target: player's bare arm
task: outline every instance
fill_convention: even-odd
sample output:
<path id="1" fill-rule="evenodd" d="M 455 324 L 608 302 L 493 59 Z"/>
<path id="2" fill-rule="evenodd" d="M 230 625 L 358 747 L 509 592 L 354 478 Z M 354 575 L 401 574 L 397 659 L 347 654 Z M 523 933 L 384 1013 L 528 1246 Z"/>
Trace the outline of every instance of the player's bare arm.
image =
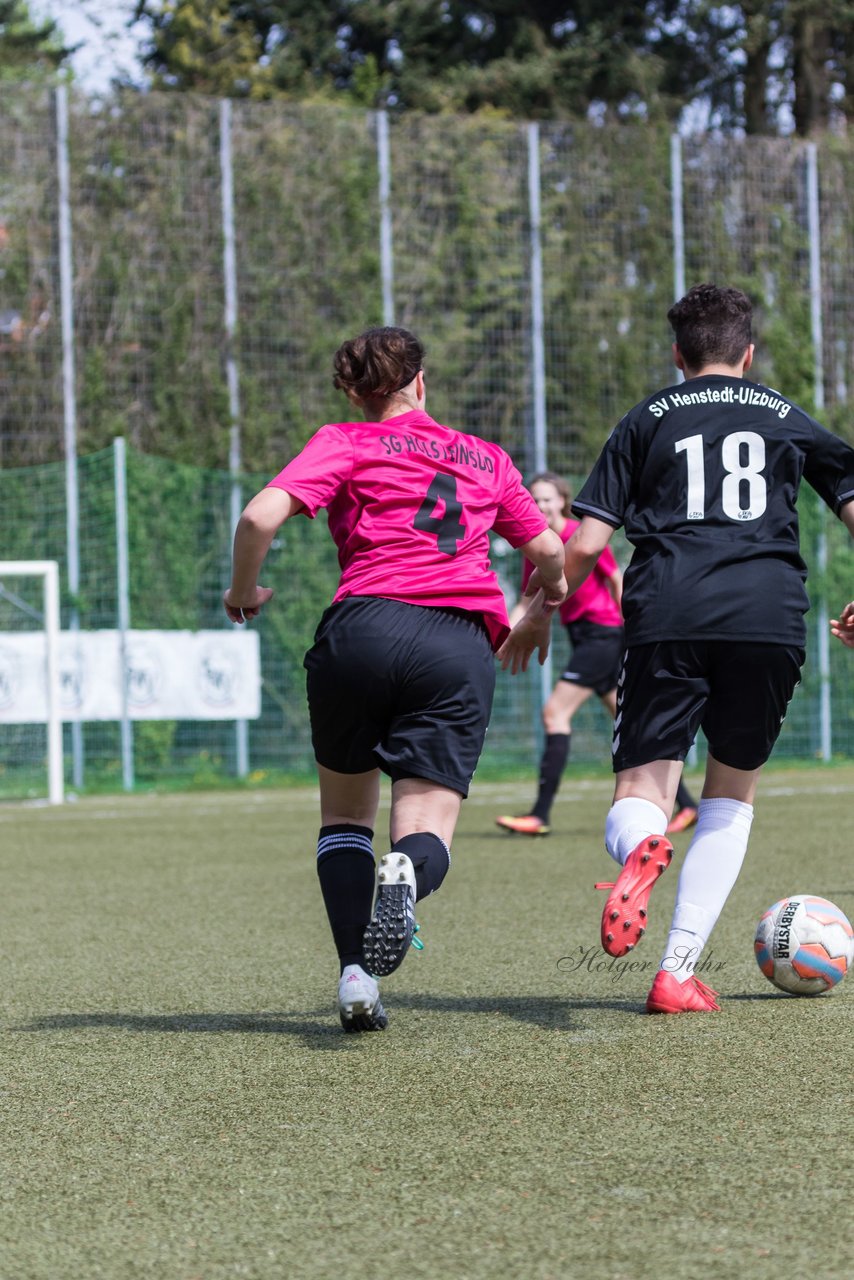
<path id="1" fill-rule="evenodd" d="M 622 611 L 622 588 L 623 578 L 622 571 L 618 568 L 615 572 L 608 577 L 607 586 L 618 608 Z"/>
<path id="2" fill-rule="evenodd" d="M 545 585 L 538 566 L 528 583 L 525 595 L 535 597 L 527 612 L 515 626 L 498 651 L 498 657 L 504 670 L 510 668 L 513 674 L 527 669 L 532 653 L 538 649 L 540 665 L 544 662 L 548 652 L 550 624 L 550 613 L 545 613 L 537 595 Z M 610 524 L 585 515 L 563 550 L 567 594 L 573 594 L 593 569 L 614 531 Z"/>
<path id="3" fill-rule="evenodd" d="M 537 649 L 540 665 L 544 663 L 549 650 L 551 616 L 567 596 L 564 572 L 564 547 L 558 535 L 548 529 L 519 549 L 535 566 L 534 575 L 538 584 L 533 592 L 529 583 L 522 599 L 514 612 L 514 617 L 518 618 L 508 639 L 500 648 L 497 655 L 504 670 L 509 668 L 513 674 L 526 670 L 532 653 Z M 510 651 L 505 651 L 509 639 L 515 635 L 517 640 Z M 521 613 L 521 605 L 528 605 Z"/>
<path id="4" fill-rule="evenodd" d="M 614 532 L 614 526 L 590 516 L 585 515 L 565 546 L 565 574 L 570 595 L 578 589 L 592 571 Z M 622 580 L 620 578 L 620 593 Z"/>
<path id="5" fill-rule="evenodd" d="M 269 487 L 256 494 L 247 505 L 241 516 L 235 533 L 231 584 L 223 596 L 225 611 L 232 622 L 239 623 L 256 616 L 273 595 L 273 589 L 257 585 L 257 577 L 275 534 L 285 521 L 303 509 L 303 503 L 282 489 Z"/>
<path id="6" fill-rule="evenodd" d="M 550 641 L 551 621 L 556 606 L 546 602 L 542 588 L 528 601 L 526 610 L 496 653 L 503 670 L 509 669 L 513 675 L 527 670 L 532 653 L 537 650 L 539 664 L 543 665 L 548 654 Z"/>
<path id="7" fill-rule="evenodd" d="M 534 564 L 538 581 L 535 590 L 526 589 L 526 596 L 535 595 L 537 590 L 542 590 L 545 603 L 552 606 L 559 606 L 567 596 L 567 585 L 564 572 L 564 546 L 559 536 L 550 529 L 546 529 L 520 548 L 524 556 Z"/>

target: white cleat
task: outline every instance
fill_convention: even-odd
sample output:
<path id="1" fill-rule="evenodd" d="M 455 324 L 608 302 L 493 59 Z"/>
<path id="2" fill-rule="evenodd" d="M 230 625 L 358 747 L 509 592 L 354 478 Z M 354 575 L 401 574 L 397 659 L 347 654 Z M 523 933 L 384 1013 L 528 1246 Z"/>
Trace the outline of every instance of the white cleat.
<path id="1" fill-rule="evenodd" d="M 343 970 L 338 987 L 338 1007 L 342 1028 L 348 1033 L 365 1031 L 384 1030 L 389 1022 L 380 1000 L 378 983 L 359 965 L 349 965 Z"/>
<path id="2" fill-rule="evenodd" d="M 379 863 L 377 891 L 372 918 L 365 931 L 363 945 L 365 960 L 372 973 L 382 976 L 392 973 L 403 961 L 416 929 L 414 908 L 416 899 L 415 873 L 411 859 L 405 854 L 393 851 L 381 858 Z"/>

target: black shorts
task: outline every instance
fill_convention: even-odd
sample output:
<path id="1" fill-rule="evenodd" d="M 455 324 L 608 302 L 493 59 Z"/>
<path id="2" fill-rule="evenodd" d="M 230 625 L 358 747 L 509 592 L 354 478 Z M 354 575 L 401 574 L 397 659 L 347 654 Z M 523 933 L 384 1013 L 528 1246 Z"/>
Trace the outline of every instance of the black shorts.
<path id="1" fill-rule="evenodd" d="M 759 768 L 769 758 L 799 679 L 806 653 L 800 648 L 776 644 L 720 641 L 671 641 L 628 648 L 620 678 L 612 750 L 614 772 L 662 760 L 684 760 L 700 728 L 705 733 L 711 755 L 727 767 L 748 771 Z"/>
<path id="2" fill-rule="evenodd" d="M 417 606 L 378 597 L 350 597 L 326 609 L 304 661 L 313 745 L 318 764 L 346 775 L 380 768 L 394 780 L 410 777 L 432 781 L 466 795 L 483 746 L 495 687 L 495 660 L 488 635 L 479 615 L 458 610 Z"/>
<path id="3" fill-rule="evenodd" d="M 566 625 L 571 648 L 568 668 L 561 674 L 561 680 L 591 689 L 599 696 L 605 695 L 616 687 L 621 668 L 625 641 L 623 628 L 580 620 Z"/>

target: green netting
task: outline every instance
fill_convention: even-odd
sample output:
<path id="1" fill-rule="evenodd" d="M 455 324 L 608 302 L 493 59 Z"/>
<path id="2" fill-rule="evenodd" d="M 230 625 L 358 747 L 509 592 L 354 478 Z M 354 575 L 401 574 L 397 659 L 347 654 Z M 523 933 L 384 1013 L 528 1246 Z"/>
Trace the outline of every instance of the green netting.
<path id="1" fill-rule="evenodd" d="M 128 439 L 131 624 L 140 628 L 225 626 L 218 599 L 228 575 L 231 481 L 226 474 L 232 431 L 226 373 L 229 356 L 238 372 L 244 499 L 282 466 L 319 424 L 348 412 L 331 385 L 331 354 L 342 339 L 382 317 L 377 117 L 374 113 L 315 104 L 235 102 L 230 110 L 238 328 L 230 341 L 225 332 L 221 104 L 189 95 L 127 93 L 105 105 L 72 96 L 69 144 L 74 396 L 80 465 L 80 588 L 70 599 L 66 561 L 63 366 L 59 292 L 56 102 L 44 91 L 20 89 L 0 102 L 0 488 L 4 519 L 3 558 L 55 557 L 63 567 L 63 619 L 86 628 L 113 628 L 118 614 L 112 438 Z M 500 441 L 528 473 L 535 465 L 529 126 L 500 118 L 408 115 L 389 119 L 394 318 L 417 329 L 427 346 L 429 408 L 437 418 Z M 580 482 L 621 412 L 673 376 L 665 312 L 673 292 L 676 241 L 669 136 L 660 129 L 561 123 L 539 126 L 546 431 L 549 464 Z M 850 437 L 849 391 L 854 375 L 854 210 L 850 198 L 854 148 L 850 138 L 784 139 L 698 137 L 682 141 L 685 281 L 712 278 L 741 285 L 756 299 L 757 374 Z M 306 771 L 310 764 L 300 659 L 337 579 L 334 552 L 321 520 L 292 522 L 268 561 L 277 600 L 261 622 L 264 712 L 249 728 L 250 772 Z M 139 722 L 134 727 L 134 766 L 138 781 L 233 776 L 239 764 L 238 732 L 227 724 Z M 832 691 L 832 750 L 851 754 L 851 655 L 835 642 L 829 649 L 831 684 L 821 689 L 815 610 L 808 666 L 777 751 L 809 757 L 822 750 L 820 706 Z M 539 740 L 539 672 L 516 681 L 501 675 L 484 764 L 530 766 Z M 819 517 L 807 498 L 804 544 L 814 594 L 825 590 L 831 612 L 850 597 L 854 568 L 847 535 L 833 518 L 826 520 L 829 564 L 818 574 Z M 65 741 L 86 786 L 121 782 L 120 739 L 116 725 L 88 724 Z M 0 755 L 7 780 L 42 770 L 44 730 L 26 726 L 0 729 Z M 574 722 L 573 757 L 583 762 L 607 760 L 609 730 L 600 706 L 590 703 Z M 811 337 L 810 254 L 819 249 L 822 338 L 818 378 Z M 814 154 L 819 180 L 820 235 L 811 243 L 807 175 Z M 510 593 L 519 578 L 515 556 L 495 560 Z M 30 625 L 5 601 L 0 632 Z"/>
<path id="2" fill-rule="evenodd" d="M 239 375 L 242 466 L 272 472 L 322 423 L 345 412 L 331 385 L 331 355 L 341 340 L 382 318 L 378 136 L 376 113 L 312 104 L 235 102 L 230 118 L 238 329 L 232 343 L 225 335 L 222 132 L 219 102 L 189 95 L 127 93 L 107 106 L 72 97 L 69 150 L 77 425 L 81 454 L 107 446 L 117 434 L 148 454 L 214 467 L 227 466 L 231 426 L 224 357 L 233 354 Z M 534 464 L 529 126 L 500 118 L 405 115 L 389 120 L 391 253 L 395 319 L 417 329 L 427 345 L 430 407 L 439 419 L 487 434 L 507 447 L 525 469 Z M 561 123 L 540 125 L 539 147 L 547 433 L 550 464 L 562 471 L 584 471 L 622 411 L 673 376 L 666 311 L 674 290 L 677 235 L 673 214 L 670 139 L 660 128 Z M 807 406 L 818 403 L 811 334 L 810 251 L 820 250 L 824 417 L 845 434 L 854 352 L 849 336 L 854 315 L 854 212 L 849 198 L 854 151 L 851 139 L 827 137 L 814 144 L 819 186 L 820 242 L 809 243 L 808 143 L 792 139 L 698 137 L 682 140 L 684 260 L 686 283 L 709 277 L 742 285 L 756 298 L 757 374 Z M 4 392 L 0 405 L 0 461 L 4 467 L 63 458 L 55 105 L 42 91 L 20 90 L 0 102 L 0 346 Z"/>
<path id="3" fill-rule="evenodd" d="M 133 629 L 228 629 L 220 596 L 229 579 L 232 481 L 228 474 L 148 456 L 131 449 L 127 453 L 130 620 Z M 333 596 L 339 569 L 323 514 L 315 522 L 299 517 L 287 523 L 269 554 L 262 580 L 277 593 L 255 626 L 260 634 L 263 687 L 261 717 L 248 723 L 249 778 L 256 781 L 312 771 L 302 660 L 321 614 Z M 55 464 L 0 472 L 0 502 L 6 515 L 4 559 L 57 559 L 61 567 L 63 628 L 76 616 L 82 629 L 115 628 L 118 620 L 118 592 L 114 449 L 79 459 L 80 529 L 80 591 L 74 599 L 67 590 L 65 467 Z M 810 565 L 819 566 L 819 537 L 827 538 L 827 570 L 810 574 L 813 599 L 808 663 L 776 750 L 776 757 L 818 758 L 822 751 L 822 689 L 817 628 L 822 595 L 835 604 L 848 599 L 854 576 L 854 554 L 844 527 L 824 510 L 811 490 L 805 489 L 800 503 L 804 553 Z M 238 730 L 232 721 L 135 721 L 132 728 L 134 777 L 139 786 L 222 781 L 238 776 Z M 518 678 L 499 673 L 494 713 L 482 762 L 483 771 L 499 768 L 532 769 L 540 738 L 539 709 L 540 677 L 538 669 Z M 91 789 L 122 786 L 121 740 L 118 723 L 84 723 L 77 745 L 65 726 L 66 771 L 69 784 L 82 767 L 82 786 Z M 42 725 L 0 725 L 0 795 L 45 794 L 46 733 Z M 830 647 L 832 750 L 838 756 L 854 756 L 854 668 L 850 653 L 835 642 Z M 9 578 L 0 593 L 0 657 L 5 633 L 41 629 L 41 585 L 34 579 Z M 608 763 L 611 724 L 595 697 L 579 711 L 573 726 L 573 759 L 580 764 Z M 492 559 L 510 601 L 519 590 L 519 556 L 497 541 Z M 552 662 L 557 677 L 567 654 L 565 634 L 556 628 Z M 240 488 L 241 503 L 270 479 L 267 474 L 243 477 Z M 618 535 L 614 550 L 624 567 L 630 551 Z"/>

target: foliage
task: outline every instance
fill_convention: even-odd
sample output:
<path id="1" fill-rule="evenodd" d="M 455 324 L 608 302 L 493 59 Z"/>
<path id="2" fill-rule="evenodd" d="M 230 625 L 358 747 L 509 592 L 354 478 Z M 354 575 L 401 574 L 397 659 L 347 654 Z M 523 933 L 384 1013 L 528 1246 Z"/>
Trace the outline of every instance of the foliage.
<path id="1" fill-rule="evenodd" d="M 376 115 L 322 104 L 235 102 L 231 120 L 238 331 L 231 346 L 226 339 L 219 103 L 189 94 L 126 95 L 104 110 L 74 98 L 70 132 L 78 452 L 102 450 L 120 433 L 140 451 L 215 469 L 228 466 L 231 425 L 226 359 L 232 353 L 238 373 L 241 470 L 270 478 L 321 423 L 348 415 L 346 403 L 331 385 L 331 356 L 342 339 L 383 318 Z M 481 113 L 453 118 L 412 112 L 389 117 L 394 319 L 415 328 L 427 346 L 429 409 L 441 420 L 487 434 L 507 447 L 524 469 L 533 466 L 532 271 L 529 208 L 530 126 Z M 546 410 L 550 462 L 583 473 L 624 408 L 672 378 L 666 311 L 674 288 L 674 232 L 668 127 L 558 122 L 539 127 Z M 818 404 L 811 323 L 807 145 L 783 139 L 697 136 L 682 142 L 685 281 L 727 280 L 746 288 L 756 302 L 757 376 L 809 406 Z M 6 467 L 62 458 L 64 423 L 53 118 L 46 94 L 3 103 L 0 157 L 0 314 L 21 317 L 19 338 L 0 335 L 5 394 L 0 400 L 0 458 Z M 851 432 L 846 406 L 854 375 L 850 279 L 854 257 L 854 222 L 850 202 L 854 157 L 850 139 L 825 138 L 818 149 L 824 419 L 842 432 Z"/>
<path id="2" fill-rule="evenodd" d="M 33 17 L 26 0 L 0 0 L 0 82 L 8 92 L 10 86 L 17 82 L 36 82 L 54 79 L 57 71 L 74 51 L 63 44 L 57 23 L 51 19 L 39 20 Z"/>
<path id="3" fill-rule="evenodd" d="M 261 6 L 255 6 L 258 14 L 243 16 L 249 6 L 233 4 L 231 0 L 167 0 L 153 5 L 146 0 L 137 6 L 136 18 L 147 18 L 151 25 L 151 47 L 142 60 L 153 68 L 153 88 L 190 88 L 194 91 L 222 96 L 269 97 L 271 88 L 271 76 L 267 65 Z"/>
<path id="4" fill-rule="evenodd" d="M 740 3 L 723 5 L 714 0 L 681 0 L 671 17 L 655 34 L 663 69 L 660 90 L 679 103 L 705 101 L 709 125 L 724 130 L 744 129 L 748 134 L 772 134 L 794 130 L 806 137 L 849 119 L 854 45 L 854 5 L 851 0 L 744 0 Z"/>
<path id="5" fill-rule="evenodd" d="M 170 462 L 127 449 L 127 475 L 131 626 L 136 629 L 215 629 L 227 627 L 220 597 L 229 577 L 233 479 L 225 472 Z M 276 593 L 253 627 L 261 634 L 262 715 L 249 726 L 250 769 L 259 777 L 267 770 L 303 772 L 310 768 L 311 754 L 302 662 L 322 613 L 333 598 L 338 579 L 336 552 L 322 515 L 314 521 L 299 517 L 287 523 L 267 556 L 261 581 Z M 114 449 L 81 457 L 78 470 L 79 505 L 80 589 L 73 599 L 68 591 L 65 466 L 57 464 L 0 471 L 0 501 L 6 518 L 5 557 L 58 559 L 61 569 L 63 626 L 68 626 L 73 606 L 83 629 L 115 628 L 118 602 Z M 804 691 L 791 711 L 777 755 L 804 755 L 813 751 L 821 680 L 816 639 L 824 624 L 822 608 L 837 609 L 849 599 L 854 573 L 854 552 L 846 531 L 805 484 L 799 506 L 803 554 L 809 569 L 808 589 L 813 604 Z M 235 775 L 235 730 L 229 722 L 137 722 L 133 725 L 135 774 L 142 784 L 183 777 L 200 785 Z M 535 753 L 539 726 L 537 695 L 539 671 L 524 679 L 499 679 L 486 767 L 528 766 Z M 98 722 L 84 726 L 86 788 L 121 785 L 121 744 L 117 724 Z M 32 775 L 45 755 L 42 726 L 24 725 L 4 727 L 0 769 L 2 789 Z M 578 763 L 607 759 L 607 723 L 599 707 L 589 703 L 574 726 Z M 844 706 L 852 670 L 848 652 L 834 641 L 829 657 L 839 704 Z M 492 558 L 509 592 L 517 588 L 520 571 L 516 555 Z M 0 630 L 30 629 L 37 624 L 4 600 Z M 839 750 L 851 754 L 851 718 L 834 710 L 834 735 Z M 240 506 L 265 483 L 267 475 L 243 476 L 236 502 Z M 567 651 L 562 634 L 555 637 L 555 670 Z M 33 589 L 29 598 L 38 614 L 41 597 Z M 822 567 L 821 536 L 827 543 L 826 567 Z M 626 548 L 618 544 L 617 556 L 625 564 Z M 23 579 L 14 592 L 26 596 Z M 583 477 L 571 476 L 574 488 Z"/>
<path id="6" fill-rule="evenodd" d="M 250 98 L 335 99 L 401 110 L 472 112 L 487 110 L 515 118 L 677 121 L 685 108 L 702 112 L 715 128 L 761 134 L 795 131 L 807 136 L 850 117 L 854 44 L 854 0 L 748 0 L 723 6 L 715 0 L 615 0 L 607 6 L 590 0 L 538 0 L 521 6 L 504 0 L 441 0 L 137 0 L 136 16 L 147 23 L 151 34 L 145 57 L 156 86 Z"/>

